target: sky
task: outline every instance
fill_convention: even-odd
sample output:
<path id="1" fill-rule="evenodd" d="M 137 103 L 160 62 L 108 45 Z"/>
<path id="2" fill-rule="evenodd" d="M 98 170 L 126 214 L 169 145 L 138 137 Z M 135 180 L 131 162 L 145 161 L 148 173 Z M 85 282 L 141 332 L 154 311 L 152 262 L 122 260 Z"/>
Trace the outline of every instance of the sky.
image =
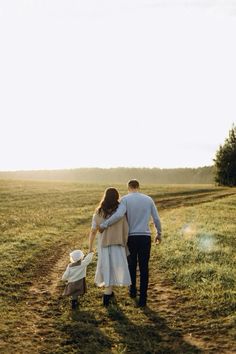
<path id="1" fill-rule="evenodd" d="M 62 0 L 0 0 L 0 170 L 56 169 L 86 167 L 157 167 L 162 168 L 212 166 L 216 150 L 223 143 L 236 119 L 236 1 L 230 0 Z"/>

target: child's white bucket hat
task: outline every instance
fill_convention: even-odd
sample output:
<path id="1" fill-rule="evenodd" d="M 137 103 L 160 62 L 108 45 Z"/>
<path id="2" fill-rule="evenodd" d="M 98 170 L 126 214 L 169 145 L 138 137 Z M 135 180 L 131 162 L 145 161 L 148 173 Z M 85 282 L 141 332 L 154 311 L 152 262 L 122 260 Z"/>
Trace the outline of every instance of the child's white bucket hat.
<path id="1" fill-rule="evenodd" d="M 74 251 L 70 253 L 70 257 L 73 262 L 76 262 L 83 259 L 84 257 L 84 253 L 80 250 L 74 250 Z"/>

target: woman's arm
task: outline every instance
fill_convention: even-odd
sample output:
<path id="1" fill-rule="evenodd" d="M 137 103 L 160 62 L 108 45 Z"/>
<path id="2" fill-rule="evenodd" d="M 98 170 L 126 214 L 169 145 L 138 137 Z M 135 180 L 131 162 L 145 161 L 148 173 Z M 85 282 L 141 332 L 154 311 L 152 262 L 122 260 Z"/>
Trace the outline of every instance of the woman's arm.
<path id="1" fill-rule="evenodd" d="M 97 229 L 94 229 L 92 228 L 89 235 L 89 252 L 93 252 L 93 244 L 97 231 Z"/>

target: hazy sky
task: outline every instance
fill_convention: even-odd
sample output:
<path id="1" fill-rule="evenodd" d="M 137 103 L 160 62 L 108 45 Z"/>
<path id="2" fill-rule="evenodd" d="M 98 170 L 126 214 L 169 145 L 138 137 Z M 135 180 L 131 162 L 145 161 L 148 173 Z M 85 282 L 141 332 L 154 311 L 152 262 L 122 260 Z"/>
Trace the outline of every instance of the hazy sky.
<path id="1" fill-rule="evenodd" d="M 217 148 L 225 139 L 236 117 L 236 1 L 224 0 L 146 0 L 0 0 L 0 170 L 67 168 L 90 166 L 106 167 L 115 166 L 197 167 L 211 164 Z"/>

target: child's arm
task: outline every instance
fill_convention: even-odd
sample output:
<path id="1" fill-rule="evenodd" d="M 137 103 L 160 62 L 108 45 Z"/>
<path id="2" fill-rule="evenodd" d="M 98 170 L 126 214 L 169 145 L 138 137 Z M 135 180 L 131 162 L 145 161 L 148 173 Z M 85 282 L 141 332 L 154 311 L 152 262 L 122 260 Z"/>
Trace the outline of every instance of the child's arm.
<path id="1" fill-rule="evenodd" d="M 69 268 L 69 264 L 66 269 L 66 270 L 62 276 L 62 280 L 65 281 L 68 279 L 70 270 Z"/>
<path id="2" fill-rule="evenodd" d="M 92 252 L 90 252 L 84 259 L 82 262 L 83 266 L 87 266 L 92 260 L 93 256 L 94 253 Z"/>

